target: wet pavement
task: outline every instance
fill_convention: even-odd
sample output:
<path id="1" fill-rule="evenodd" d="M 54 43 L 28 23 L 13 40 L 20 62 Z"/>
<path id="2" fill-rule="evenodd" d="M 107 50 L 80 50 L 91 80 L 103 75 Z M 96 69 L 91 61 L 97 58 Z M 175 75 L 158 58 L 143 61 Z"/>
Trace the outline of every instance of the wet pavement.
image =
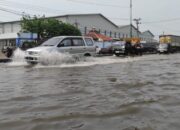
<path id="1" fill-rule="evenodd" d="M 45 65 L 29 66 L 23 62 L 17 62 L 5 64 L 0 64 L 0 130 L 179 130 L 180 128 L 180 72 L 180 54 L 173 54 L 171 55 L 148 55 L 140 57 L 130 57 L 123 58 L 111 56 L 107 57 L 90 58 L 80 62 L 68 64 L 64 63 L 57 65 Z"/>

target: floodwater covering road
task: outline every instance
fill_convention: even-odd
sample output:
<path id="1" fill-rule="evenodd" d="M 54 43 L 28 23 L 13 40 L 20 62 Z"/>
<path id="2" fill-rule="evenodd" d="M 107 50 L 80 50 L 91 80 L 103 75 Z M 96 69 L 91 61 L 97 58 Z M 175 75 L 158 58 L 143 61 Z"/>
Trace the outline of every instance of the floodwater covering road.
<path id="1" fill-rule="evenodd" d="M 111 56 L 107 57 L 90 58 L 74 63 L 63 63 L 61 64 L 29 66 L 22 61 L 17 61 L 7 64 L 0 64 L 0 130 L 179 130 L 180 128 L 180 70 L 180 54 L 174 54 L 170 55 L 147 55 L 140 57 L 123 58 Z"/>

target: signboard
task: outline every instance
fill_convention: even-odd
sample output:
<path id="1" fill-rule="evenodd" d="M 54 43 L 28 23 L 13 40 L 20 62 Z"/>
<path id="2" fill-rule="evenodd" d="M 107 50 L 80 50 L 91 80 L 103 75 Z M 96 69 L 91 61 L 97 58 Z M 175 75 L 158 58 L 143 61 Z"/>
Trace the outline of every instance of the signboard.
<path id="1" fill-rule="evenodd" d="M 171 43 L 172 41 L 170 36 L 164 36 L 160 37 L 160 43 Z"/>
<path id="2" fill-rule="evenodd" d="M 18 38 L 23 39 L 37 39 L 37 33 L 18 33 Z"/>
<path id="3" fill-rule="evenodd" d="M 18 34 L 18 38 L 16 38 L 16 47 L 21 47 L 23 43 L 23 42 L 28 41 L 29 41 L 29 42 L 37 39 L 37 34 L 35 33 L 18 33 L 17 36 Z"/>

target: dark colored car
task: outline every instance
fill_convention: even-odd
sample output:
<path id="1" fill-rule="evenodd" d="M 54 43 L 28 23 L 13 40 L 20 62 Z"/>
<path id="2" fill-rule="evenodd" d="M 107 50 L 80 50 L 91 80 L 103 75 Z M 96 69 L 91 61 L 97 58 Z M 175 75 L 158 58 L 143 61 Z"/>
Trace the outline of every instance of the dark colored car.
<path id="1" fill-rule="evenodd" d="M 125 42 L 117 41 L 118 42 L 114 42 L 112 46 L 113 54 L 117 55 L 115 56 L 125 55 Z"/>
<path id="2" fill-rule="evenodd" d="M 150 53 L 151 54 L 159 52 L 158 51 L 158 43 L 141 43 L 143 47 L 142 51 L 144 52 L 142 53 Z"/>

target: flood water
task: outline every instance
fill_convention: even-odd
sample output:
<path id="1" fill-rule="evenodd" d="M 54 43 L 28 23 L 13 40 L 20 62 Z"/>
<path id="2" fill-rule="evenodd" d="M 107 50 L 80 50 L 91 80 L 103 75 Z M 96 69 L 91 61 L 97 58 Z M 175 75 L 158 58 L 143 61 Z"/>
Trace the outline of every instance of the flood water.
<path id="1" fill-rule="evenodd" d="M 22 61 L 14 61 L 13 63 L 5 64 L 0 64 L 0 130 L 180 130 L 180 54 L 173 54 L 171 55 L 147 55 L 140 57 L 130 57 L 124 58 L 111 56 L 105 57 L 90 58 L 74 63 L 67 63 L 65 62 L 61 64 L 29 66 Z"/>

